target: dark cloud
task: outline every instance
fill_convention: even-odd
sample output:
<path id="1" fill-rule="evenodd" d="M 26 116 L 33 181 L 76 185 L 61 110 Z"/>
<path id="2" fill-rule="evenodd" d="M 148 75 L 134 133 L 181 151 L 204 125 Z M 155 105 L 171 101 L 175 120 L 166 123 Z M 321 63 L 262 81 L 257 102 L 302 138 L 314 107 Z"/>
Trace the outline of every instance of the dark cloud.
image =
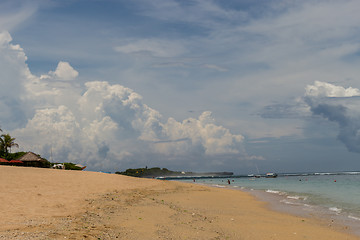
<path id="1" fill-rule="evenodd" d="M 311 111 L 316 115 L 319 115 L 331 121 L 336 122 L 341 126 L 345 126 L 349 124 L 349 120 L 346 115 L 347 109 L 345 106 L 340 105 L 332 106 L 334 105 L 324 104 L 320 104 L 315 106 L 311 107 Z"/>
<path id="2" fill-rule="evenodd" d="M 358 99 L 358 90 L 350 87 L 346 89 L 342 87 L 336 86 L 328 83 L 316 82 L 314 86 L 309 86 L 306 88 L 314 90 L 311 95 L 306 93 L 304 100 L 310 107 L 311 113 L 315 116 L 320 116 L 332 122 L 337 123 L 339 127 L 338 140 L 345 144 L 346 148 L 351 152 L 355 152 L 360 153 L 360 117 L 358 112 L 353 110 L 357 108 Z M 324 91 L 323 86 L 327 86 Z M 320 88 L 323 91 L 319 91 Z"/>
<path id="3" fill-rule="evenodd" d="M 316 115 L 319 115 L 329 120 L 330 121 L 338 123 L 339 127 L 339 131 L 338 138 L 341 142 L 343 142 L 349 151 L 354 152 L 360 153 L 360 119 L 356 118 L 356 119 L 352 118 L 347 115 L 347 108 L 341 105 L 333 106 L 326 104 L 320 104 L 311 108 L 312 112 Z"/>

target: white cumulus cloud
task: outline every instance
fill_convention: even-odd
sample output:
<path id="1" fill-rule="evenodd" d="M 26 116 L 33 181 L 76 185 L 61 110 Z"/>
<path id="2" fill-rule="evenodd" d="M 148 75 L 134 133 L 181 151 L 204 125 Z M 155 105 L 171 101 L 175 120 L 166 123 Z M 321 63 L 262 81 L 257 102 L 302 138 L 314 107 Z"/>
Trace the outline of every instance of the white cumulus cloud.
<path id="1" fill-rule="evenodd" d="M 78 71 L 77 71 L 67 62 L 60 61 L 55 71 L 51 71 L 47 74 L 49 75 L 43 75 L 39 78 L 42 79 L 51 79 L 51 78 L 59 80 L 74 80 L 78 75 Z"/>
<path id="2" fill-rule="evenodd" d="M 177 152 L 180 154 L 187 149 L 196 147 L 202 149 L 205 154 L 213 155 L 214 154 L 225 154 L 232 153 L 236 154 L 240 153 L 240 149 L 239 145 L 243 140 L 243 136 L 231 134 L 229 130 L 221 126 L 216 125 L 214 120 L 211 115 L 211 112 L 207 111 L 201 114 L 198 119 L 191 118 L 185 119 L 182 123 L 170 118 L 164 126 L 164 135 L 171 141 L 165 142 L 160 142 L 160 145 L 167 145 L 164 150 L 164 146 L 160 146 L 157 150 L 164 152 Z M 177 141 L 177 139 L 182 139 L 182 141 Z"/>
<path id="3" fill-rule="evenodd" d="M 306 91 L 305 95 L 307 96 L 316 97 L 347 97 L 360 96 L 360 90 L 356 88 L 352 88 L 352 87 L 345 88 L 341 86 L 337 86 L 329 83 L 317 81 L 316 82 L 315 80 L 314 85 L 309 85 L 306 87 Z"/>
<path id="4" fill-rule="evenodd" d="M 90 81 L 84 84 L 80 89 L 74 88 L 73 81 L 66 81 L 76 79 L 78 72 L 67 62 L 60 61 L 55 71 L 51 71 L 46 75 L 38 77 L 33 75 L 26 64 L 26 56 L 21 46 L 11 45 L 11 36 L 7 32 L 0 34 L 0 62 L 1 90 L 0 113 L 11 113 L 16 114 L 11 117 L 0 117 L 0 123 L 3 129 L 9 130 L 11 134 L 15 137 L 23 150 L 36 152 L 56 162 L 72 161 L 87 165 L 90 169 L 103 170 L 117 170 L 132 166 L 139 167 L 145 162 L 164 160 L 168 163 L 174 160 L 178 166 L 181 160 L 185 168 L 190 159 L 196 158 L 198 166 L 215 164 L 207 159 L 219 158 L 216 162 L 216 166 L 223 161 L 221 156 L 237 160 L 243 158 L 250 159 L 242 147 L 244 136 L 231 133 L 229 129 L 217 124 L 210 111 L 205 111 L 197 118 L 189 118 L 180 122 L 172 118 L 165 120 L 159 112 L 145 104 L 141 96 L 133 90 L 118 84 L 110 84 L 104 81 Z M 13 124 L 12 118 L 20 118 L 19 124 Z M 5 102 L 5 97 L 10 98 L 10 102 Z"/>

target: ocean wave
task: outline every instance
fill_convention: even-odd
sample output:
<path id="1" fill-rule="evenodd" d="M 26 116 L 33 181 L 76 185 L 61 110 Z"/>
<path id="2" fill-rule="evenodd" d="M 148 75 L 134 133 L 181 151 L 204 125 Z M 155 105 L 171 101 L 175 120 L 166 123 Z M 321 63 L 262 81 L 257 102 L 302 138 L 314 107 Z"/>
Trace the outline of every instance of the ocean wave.
<path id="1" fill-rule="evenodd" d="M 295 195 L 297 196 L 287 196 L 288 199 L 299 200 L 305 200 L 303 201 L 307 200 L 307 197 L 305 196 L 299 196 Z"/>
<path id="2" fill-rule="evenodd" d="M 292 205 L 302 206 L 302 204 L 296 202 L 288 201 L 285 199 L 281 200 L 280 202 L 285 204 Z"/>
<path id="3" fill-rule="evenodd" d="M 275 194 L 282 195 L 280 196 L 285 195 L 286 195 L 286 193 L 281 191 L 269 189 L 264 192 Z"/>
<path id="4" fill-rule="evenodd" d="M 335 173 L 314 173 L 314 175 L 333 175 L 337 173 Z"/>
<path id="5" fill-rule="evenodd" d="M 294 176 L 318 176 L 335 175 L 360 175 L 360 172 L 358 171 L 347 171 L 343 172 L 323 172 L 305 173 L 285 173 L 281 174 L 280 172 L 279 176 L 291 177 Z"/>
<path id="6" fill-rule="evenodd" d="M 279 194 L 280 194 L 280 191 L 278 191 L 269 189 L 265 191 L 268 193 Z"/>
<path id="7" fill-rule="evenodd" d="M 336 213 L 336 214 L 340 214 L 342 210 L 341 208 L 334 207 L 330 207 L 329 210 Z"/>
<path id="8" fill-rule="evenodd" d="M 360 175 L 360 172 L 346 172 L 343 174 L 352 175 Z"/>
<path id="9" fill-rule="evenodd" d="M 356 216 L 349 215 L 348 218 L 355 220 L 360 221 L 360 218 L 358 217 L 354 217 Z"/>

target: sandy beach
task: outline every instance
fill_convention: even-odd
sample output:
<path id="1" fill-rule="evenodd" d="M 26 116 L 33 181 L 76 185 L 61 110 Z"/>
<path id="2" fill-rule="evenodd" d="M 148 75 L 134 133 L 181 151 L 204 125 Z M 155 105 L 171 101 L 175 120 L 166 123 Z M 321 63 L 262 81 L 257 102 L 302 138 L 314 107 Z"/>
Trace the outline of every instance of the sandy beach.
<path id="1" fill-rule="evenodd" d="M 356 236 L 351 234 L 351 230 L 331 222 L 314 218 L 303 218 L 273 211 L 268 208 L 267 204 L 256 199 L 247 193 L 235 190 L 214 188 L 197 185 L 176 182 L 134 178 L 112 174 L 46 169 L 0 166 L 0 210 L 1 214 L 0 223 L 0 239 L 246 239 L 337 239 L 360 239 Z"/>

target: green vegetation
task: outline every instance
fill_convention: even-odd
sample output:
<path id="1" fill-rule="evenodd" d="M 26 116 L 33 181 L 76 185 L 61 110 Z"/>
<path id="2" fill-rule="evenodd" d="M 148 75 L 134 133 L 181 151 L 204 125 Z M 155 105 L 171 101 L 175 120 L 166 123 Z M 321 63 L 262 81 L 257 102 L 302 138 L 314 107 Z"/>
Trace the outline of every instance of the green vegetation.
<path id="1" fill-rule="evenodd" d="M 127 171 L 121 172 L 114 172 L 117 174 L 125 175 L 129 176 L 138 177 L 150 177 L 169 176 L 174 176 L 181 175 L 181 172 L 177 172 L 169 170 L 166 168 L 158 168 L 160 167 L 149 168 L 145 167 L 147 168 L 129 169 L 125 170 Z"/>
<path id="2" fill-rule="evenodd" d="M 13 153 L 9 153 L 1 155 L 0 153 L 0 157 L 1 157 L 7 160 L 14 160 L 18 159 L 27 153 L 25 152 L 17 152 Z"/>
<path id="3" fill-rule="evenodd" d="M 15 147 L 19 147 L 20 146 L 16 143 L 15 142 L 15 138 L 13 138 L 9 135 L 11 134 L 2 134 L 0 138 L 0 143 L 1 153 L 2 151 L 5 155 L 11 152 L 11 148 L 15 146 Z"/>
<path id="4" fill-rule="evenodd" d="M 22 156 L 23 154 L 22 152 L 18 153 L 11 153 L 11 148 L 14 147 L 19 147 L 19 145 L 15 142 L 15 138 L 11 137 L 10 134 L 2 134 L 0 137 L 0 157 L 9 160 L 16 159 Z M 0 132 L 2 132 L 2 129 L 0 129 Z"/>
<path id="5" fill-rule="evenodd" d="M 82 168 L 77 166 L 75 165 L 77 164 L 71 163 L 64 163 L 65 167 L 65 170 L 82 170 Z"/>
<path id="6" fill-rule="evenodd" d="M 65 170 L 82 170 L 82 168 L 78 166 L 75 165 L 77 164 L 72 163 L 68 162 L 70 163 L 50 163 L 50 167 L 54 167 L 54 165 L 58 165 L 58 164 L 62 165 L 63 164 L 65 168 Z"/>

